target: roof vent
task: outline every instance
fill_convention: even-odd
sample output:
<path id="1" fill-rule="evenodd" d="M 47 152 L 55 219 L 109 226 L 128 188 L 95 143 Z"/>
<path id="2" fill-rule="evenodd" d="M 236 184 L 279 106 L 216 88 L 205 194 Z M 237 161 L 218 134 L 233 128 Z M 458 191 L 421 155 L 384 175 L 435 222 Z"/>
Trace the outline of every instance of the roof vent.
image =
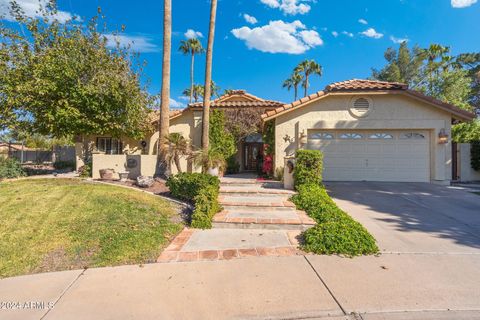
<path id="1" fill-rule="evenodd" d="M 350 112 L 356 117 L 363 117 L 367 115 L 371 110 L 372 108 L 372 104 L 373 104 L 371 99 L 366 97 L 358 97 L 360 98 L 356 98 L 352 99 L 350 108 Z"/>

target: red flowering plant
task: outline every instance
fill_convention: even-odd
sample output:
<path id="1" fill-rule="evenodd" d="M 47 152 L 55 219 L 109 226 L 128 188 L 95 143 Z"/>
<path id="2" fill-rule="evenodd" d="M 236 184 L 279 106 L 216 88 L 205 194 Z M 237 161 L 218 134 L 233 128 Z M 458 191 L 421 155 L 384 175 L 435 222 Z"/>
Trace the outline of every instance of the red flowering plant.
<path id="1" fill-rule="evenodd" d="M 273 157 L 270 155 L 266 155 L 264 158 L 263 164 L 262 171 L 266 176 L 271 176 L 273 171 Z"/>

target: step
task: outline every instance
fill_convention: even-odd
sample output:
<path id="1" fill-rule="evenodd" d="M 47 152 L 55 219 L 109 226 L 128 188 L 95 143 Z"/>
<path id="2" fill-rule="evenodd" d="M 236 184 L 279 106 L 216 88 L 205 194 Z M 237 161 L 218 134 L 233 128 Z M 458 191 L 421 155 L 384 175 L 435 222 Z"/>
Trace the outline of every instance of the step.
<path id="1" fill-rule="evenodd" d="M 247 206 L 236 210 L 226 209 L 214 216 L 213 221 L 215 228 L 231 228 L 254 229 L 278 229 L 301 230 L 305 230 L 315 224 L 314 220 L 307 216 L 305 212 L 289 208 L 291 210 L 273 210 L 272 209 L 251 211 Z"/>
<path id="2" fill-rule="evenodd" d="M 261 186 L 220 186 L 220 193 L 225 194 L 237 195 L 250 194 L 254 195 L 258 194 L 287 195 L 290 196 L 295 194 L 295 192 L 290 190 L 273 188 L 265 188 Z"/>
<path id="3" fill-rule="evenodd" d="M 219 202 L 224 206 L 236 206 L 259 207 L 296 207 L 293 203 L 289 201 L 289 197 L 284 195 L 261 194 L 255 195 L 246 194 L 242 195 L 235 195 L 223 194 L 219 196 Z"/>

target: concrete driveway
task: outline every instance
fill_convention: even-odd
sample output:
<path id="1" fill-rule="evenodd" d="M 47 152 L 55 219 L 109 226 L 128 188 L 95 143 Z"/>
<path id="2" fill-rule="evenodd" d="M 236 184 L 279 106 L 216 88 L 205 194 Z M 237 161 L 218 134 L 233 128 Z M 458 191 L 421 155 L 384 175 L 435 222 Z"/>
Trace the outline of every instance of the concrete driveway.
<path id="1" fill-rule="evenodd" d="M 346 182 L 344 183 L 327 183 L 327 189 L 339 206 L 360 222 L 376 237 L 382 252 L 389 253 L 480 253 L 480 195 L 470 193 L 458 188 L 422 183 L 388 183 L 366 182 Z"/>

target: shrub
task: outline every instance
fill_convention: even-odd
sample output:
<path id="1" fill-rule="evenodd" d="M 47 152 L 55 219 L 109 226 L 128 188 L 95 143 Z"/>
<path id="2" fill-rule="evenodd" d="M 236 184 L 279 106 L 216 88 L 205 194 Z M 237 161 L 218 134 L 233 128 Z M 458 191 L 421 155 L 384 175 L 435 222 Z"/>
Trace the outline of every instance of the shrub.
<path id="1" fill-rule="evenodd" d="M 207 174 L 195 173 L 179 173 L 179 174 L 172 176 L 168 179 L 166 184 L 174 197 L 194 203 L 195 207 L 192 215 L 191 226 L 195 228 L 207 229 L 212 227 L 212 217 L 222 209 L 218 201 L 218 197 L 220 185 L 218 177 L 212 176 Z"/>
<path id="2" fill-rule="evenodd" d="M 471 143 L 471 167 L 476 171 L 480 171 L 480 141 L 475 141 Z"/>
<path id="3" fill-rule="evenodd" d="M 219 190 L 220 182 L 218 177 L 206 174 L 198 173 L 180 173 L 170 177 L 167 181 L 166 184 L 173 196 L 180 199 L 188 201 L 194 201 L 194 198 L 199 194 L 200 190 L 212 186 Z"/>
<path id="4" fill-rule="evenodd" d="M 227 174 L 234 174 L 239 172 L 240 170 L 240 165 L 236 159 L 235 156 L 232 156 L 228 158 L 226 162 L 227 162 L 227 166 L 226 171 Z"/>
<path id="5" fill-rule="evenodd" d="M 223 159 L 228 159 L 235 154 L 237 150 L 236 143 L 234 136 L 229 132 L 225 128 L 225 115 L 223 110 L 216 109 L 211 112 L 210 116 L 209 139 L 211 149 L 212 149 L 219 153 L 223 156 Z"/>
<path id="6" fill-rule="evenodd" d="M 70 169 L 74 169 L 75 167 L 75 162 L 73 161 L 55 161 L 57 162 L 53 163 L 53 167 L 57 170 Z"/>
<path id="7" fill-rule="evenodd" d="M 305 251 L 321 254 L 342 254 L 348 256 L 377 253 L 379 248 L 376 246 L 374 237 L 359 223 L 354 220 L 346 213 L 340 209 L 330 197 L 324 188 L 317 184 L 306 184 L 298 186 L 298 194 L 292 197 L 292 201 L 296 204 L 297 208 L 304 210 L 317 222 L 317 225 L 303 233 L 304 239 L 304 243 L 302 246 Z"/>
<path id="8" fill-rule="evenodd" d="M 297 150 L 296 155 L 296 165 L 294 169 L 294 180 L 295 188 L 301 185 L 306 184 L 313 184 L 322 185 L 323 156 L 323 154 L 317 150 Z"/>
<path id="9" fill-rule="evenodd" d="M 92 177 L 92 163 L 86 163 L 78 169 L 79 176 L 83 178 L 87 178 Z"/>
<path id="10" fill-rule="evenodd" d="M 347 214 L 341 219 L 321 223 L 311 228 L 304 232 L 304 241 L 303 250 L 319 254 L 342 254 L 347 256 L 351 256 L 371 254 L 378 252 L 378 248 L 372 235 L 359 223 L 350 218 Z"/>
<path id="11" fill-rule="evenodd" d="M 20 163 L 15 159 L 7 158 L 0 157 L 0 179 L 11 179 L 26 176 L 26 174 Z"/>

